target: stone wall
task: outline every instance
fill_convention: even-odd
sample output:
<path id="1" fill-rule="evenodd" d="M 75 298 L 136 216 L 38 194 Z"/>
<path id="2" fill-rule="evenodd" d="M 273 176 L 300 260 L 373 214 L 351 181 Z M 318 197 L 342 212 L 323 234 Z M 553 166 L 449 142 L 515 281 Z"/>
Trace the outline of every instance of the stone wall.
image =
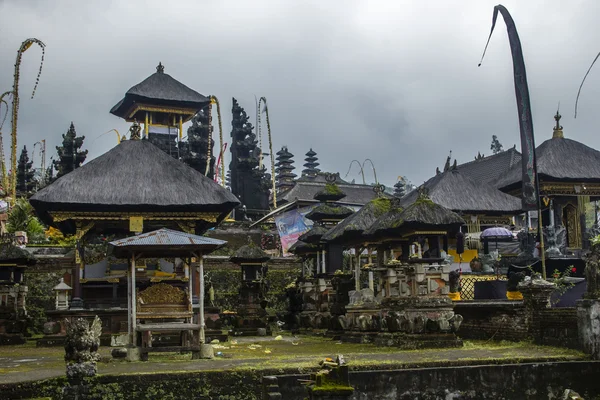
<path id="1" fill-rule="evenodd" d="M 525 307 L 522 301 L 496 301 L 492 300 L 486 301 L 460 301 L 455 303 L 455 313 L 462 315 L 463 319 L 458 336 L 464 339 L 491 340 L 503 340 L 518 341 L 527 338 L 529 328 L 527 315 L 525 311 Z"/>
<path id="2" fill-rule="evenodd" d="M 550 308 L 552 309 L 541 310 L 538 315 L 539 321 L 540 331 L 535 337 L 535 342 L 539 344 L 546 345 L 579 349 L 581 346 L 578 339 L 578 327 L 577 310 L 574 308 Z"/>
<path id="3" fill-rule="evenodd" d="M 502 340 L 517 341 L 531 339 L 538 344 L 572 348 L 581 348 L 578 338 L 578 327 L 577 312 L 575 308 L 548 308 L 535 310 L 532 318 L 522 301 L 498 301 L 492 300 L 486 301 L 477 300 L 455 302 L 455 312 L 463 316 L 463 320 L 458 335 L 463 339 L 492 340 Z"/>
<path id="4" fill-rule="evenodd" d="M 423 400 L 452 399 L 456 400 L 487 399 L 524 399 L 529 400 L 561 398 L 565 388 L 573 389 L 586 399 L 593 399 L 600 395 L 600 380 L 596 378 L 600 362 L 587 361 L 427 368 L 418 369 L 355 371 L 350 373 L 349 383 L 356 389 L 351 400 L 407 400 L 418 399 Z M 211 371 L 121 375 L 117 376 L 104 375 L 91 378 L 89 395 L 84 399 L 184 399 L 261 400 L 262 375 L 275 375 L 277 371 L 247 369 L 236 371 Z M 2 398 L 8 400 L 47 397 L 57 400 L 64 399 L 63 387 L 66 383 L 65 377 L 41 381 L 10 384 L 0 384 Z M 307 396 L 306 388 L 297 381 L 309 377 L 305 374 L 294 374 L 289 370 L 278 372 L 277 379 L 281 398 L 288 400 L 304 400 Z"/>

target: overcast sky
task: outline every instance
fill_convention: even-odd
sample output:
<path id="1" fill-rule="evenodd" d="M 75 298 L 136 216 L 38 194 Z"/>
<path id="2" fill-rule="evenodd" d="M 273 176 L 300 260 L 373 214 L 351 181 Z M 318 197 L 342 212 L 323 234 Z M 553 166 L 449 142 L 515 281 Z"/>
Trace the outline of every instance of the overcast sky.
<path id="1" fill-rule="evenodd" d="M 295 156 L 296 166 L 303 164 L 304 155 L 311 146 L 317 153 L 323 170 L 345 174 L 352 159 L 373 159 L 380 182 L 392 186 L 400 174 L 418 185 L 433 175 L 437 166 L 442 166 L 450 150 L 459 163 L 470 161 L 479 151 L 489 155 L 492 135 L 497 135 L 505 148 L 520 144 L 510 51 L 504 22 L 500 18 L 482 67 L 477 67 L 490 27 L 494 1 L 291 1 L 198 1 L 130 0 L 124 1 L 0 0 L 0 93 L 11 89 L 16 51 L 24 39 L 35 36 L 46 43 L 46 60 L 35 99 L 29 99 L 42 53 L 34 46 L 24 53 L 20 84 L 19 149 L 46 138 L 48 159 L 56 154 L 55 148 L 73 120 L 78 134 L 86 136 L 84 145 L 89 151 L 88 161 L 116 145 L 116 134 L 99 135 L 114 128 L 125 134 L 129 125 L 108 112 L 129 88 L 154 73 L 159 60 L 165 65 L 165 72 L 204 95 L 215 95 L 221 100 L 225 141 L 230 142 L 232 96 L 237 98 L 255 123 L 255 95 L 268 98 L 275 151 L 285 144 Z M 565 136 L 600 149 L 600 64 L 589 76 L 581 96 L 578 117 L 573 119 L 575 98 L 583 75 L 600 49 L 599 0 L 562 1 L 512 0 L 503 3 L 513 15 L 521 38 L 528 75 L 537 145 L 551 137 L 554 113 L 560 100 Z M 4 147 L 8 151 L 9 121 L 4 128 Z M 347 179 L 361 180 L 356 165 Z M 366 180 L 373 181 L 370 169 Z"/>

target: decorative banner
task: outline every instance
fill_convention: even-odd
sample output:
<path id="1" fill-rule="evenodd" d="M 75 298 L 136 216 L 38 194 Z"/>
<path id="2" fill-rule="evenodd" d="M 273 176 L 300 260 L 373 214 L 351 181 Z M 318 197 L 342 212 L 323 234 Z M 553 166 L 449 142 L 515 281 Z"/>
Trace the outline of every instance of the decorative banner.
<path id="1" fill-rule="evenodd" d="M 535 154 L 535 147 L 533 127 L 529 93 L 525 67 L 521 44 L 515 24 L 508 10 L 503 5 L 498 5 L 494 7 L 492 26 L 481 60 L 482 62 L 490 40 L 495 27 L 498 11 L 503 15 L 507 28 L 513 61 L 514 80 L 520 127 L 521 146 L 522 158 L 522 205 L 523 211 L 537 210 L 539 206 L 539 194 L 537 176 L 537 170 Z"/>
<path id="2" fill-rule="evenodd" d="M 275 217 L 275 221 L 281 241 L 281 245 L 284 256 L 289 256 L 293 254 L 288 253 L 288 249 L 298 240 L 298 237 L 312 228 L 313 222 L 305 218 L 305 215 L 309 213 L 315 206 L 308 206 L 283 213 Z"/>
<path id="3" fill-rule="evenodd" d="M 139 216 L 131 216 L 130 219 L 130 231 L 133 232 L 139 233 L 143 232 L 143 217 Z"/>

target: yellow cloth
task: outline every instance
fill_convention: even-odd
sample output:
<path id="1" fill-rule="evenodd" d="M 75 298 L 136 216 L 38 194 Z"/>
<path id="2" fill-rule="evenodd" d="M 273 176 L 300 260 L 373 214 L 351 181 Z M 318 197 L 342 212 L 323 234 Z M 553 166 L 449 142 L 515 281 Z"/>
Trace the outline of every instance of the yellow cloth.
<path id="1" fill-rule="evenodd" d="M 507 291 L 506 293 L 507 299 L 512 300 L 523 300 L 523 297 L 521 292 L 517 291 Z"/>
<path id="2" fill-rule="evenodd" d="M 448 294 L 449 298 L 454 301 L 458 301 L 462 299 L 461 298 L 460 292 L 456 292 L 452 293 L 452 292 Z"/>
<path id="3" fill-rule="evenodd" d="M 168 277 L 173 278 L 177 275 L 174 273 L 169 273 L 161 271 L 156 271 L 154 275 L 156 277 Z"/>

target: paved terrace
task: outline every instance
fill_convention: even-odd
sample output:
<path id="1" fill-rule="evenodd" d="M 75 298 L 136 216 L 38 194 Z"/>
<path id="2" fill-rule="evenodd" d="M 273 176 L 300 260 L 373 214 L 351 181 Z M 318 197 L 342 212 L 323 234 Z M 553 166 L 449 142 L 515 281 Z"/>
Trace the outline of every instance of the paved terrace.
<path id="1" fill-rule="evenodd" d="M 316 368 L 319 361 L 325 357 L 333 357 L 342 353 L 352 369 L 389 369 L 444 366 L 475 365 L 501 363 L 584 360 L 586 356 L 581 352 L 567 349 L 534 345 L 528 342 L 491 342 L 467 341 L 462 349 L 449 349 L 403 350 L 364 344 L 346 344 L 322 338 L 283 336 L 280 341 L 273 338 L 240 338 L 230 342 L 214 344 L 216 357 L 211 360 L 191 360 L 191 354 L 150 354 L 148 362 L 129 362 L 110 359 L 111 347 L 101 347 L 102 360 L 97 364 L 100 375 L 117 375 L 153 373 L 252 369 L 256 370 L 297 369 L 297 373 L 305 373 Z M 63 347 L 36 348 L 33 341 L 23 346 L 0 346 L 0 384 L 30 381 L 65 376 L 64 351 Z"/>

